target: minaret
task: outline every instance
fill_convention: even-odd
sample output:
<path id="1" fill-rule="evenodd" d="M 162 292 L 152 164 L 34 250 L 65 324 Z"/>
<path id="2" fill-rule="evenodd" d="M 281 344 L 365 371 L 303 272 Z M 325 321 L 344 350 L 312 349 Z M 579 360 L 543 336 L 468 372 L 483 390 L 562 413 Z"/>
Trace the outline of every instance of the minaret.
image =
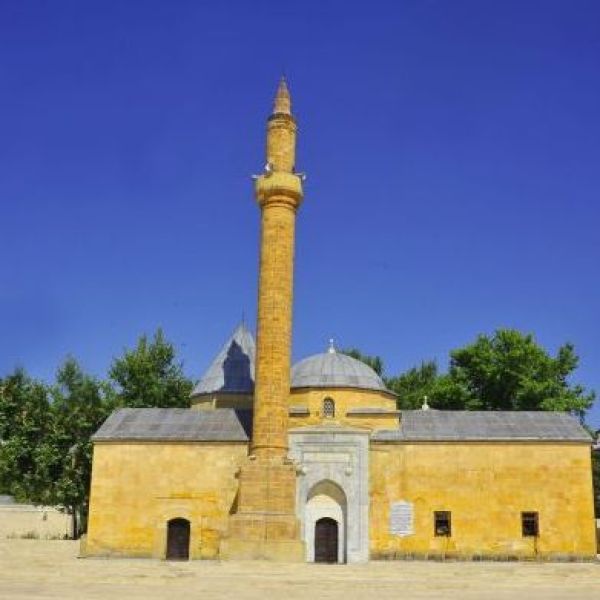
<path id="1" fill-rule="evenodd" d="M 282 77 L 275 97 L 274 108 L 267 125 L 266 162 L 264 173 L 256 178 L 256 196 L 261 212 L 261 224 L 255 388 L 251 450 L 247 462 L 241 466 L 238 476 L 239 484 L 236 513 L 230 516 L 228 536 L 221 542 L 221 557 L 289 560 L 304 560 L 304 547 L 300 540 L 298 520 L 295 513 L 296 491 L 296 467 L 287 456 L 288 401 L 290 390 L 290 376 L 295 225 L 296 212 L 303 198 L 301 177 L 294 172 L 297 127 L 291 112 L 291 99 L 286 83 Z"/>
<path id="2" fill-rule="evenodd" d="M 291 345 L 295 224 L 296 212 L 302 200 L 302 187 L 300 177 L 294 173 L 296 137 L 297 126 L 291 112 L 291 98 L 285 81 L 282 77 L 275 99 L 273 112 L 268 120 L 265 173 L 256 179 L 256 197 L 261 210 L 261 234 L 258 297 L 257 343 L 252 451 L 257 456 L 287 456 L 287 443 L 288 401 L 290 390 Z"/>

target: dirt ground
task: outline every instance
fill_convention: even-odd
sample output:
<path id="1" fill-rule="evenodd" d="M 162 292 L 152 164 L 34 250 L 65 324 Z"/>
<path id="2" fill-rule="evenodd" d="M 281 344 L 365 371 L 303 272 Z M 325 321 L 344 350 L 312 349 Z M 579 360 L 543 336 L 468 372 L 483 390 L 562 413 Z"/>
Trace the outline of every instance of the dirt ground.
<path id="1" fill-rule="evenodd" d="M 545 563 L 383 562 L 374 562 L 364 565 L 284 565 L 268 563 L 172 562 L 132 559 L 77 559 L 77 542 L 25 540 L 0 540 L 0 600 L 72 599 L 83 600 L 164 600 L 207 599 L 264 600 L 279 598 L 286 600 L 339 599 L 349 600 L 371 598 L 379 600 L 396 599 L 514 599 L 537 600 L 600 598 L 600 563 Z"/>

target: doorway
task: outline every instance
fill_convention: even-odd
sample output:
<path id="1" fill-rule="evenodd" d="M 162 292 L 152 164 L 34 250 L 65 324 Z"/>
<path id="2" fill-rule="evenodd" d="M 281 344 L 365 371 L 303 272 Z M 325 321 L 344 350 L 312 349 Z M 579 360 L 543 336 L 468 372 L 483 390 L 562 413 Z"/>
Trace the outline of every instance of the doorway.
<path id="1" fill-rule="evenodd" d="M 189 560 L 190 530 L 190 522 L 182 518 L 176 518 L 169 521 L 167 525 L 167 541 L 166 560 Z"/>
<path id="2" fill-rule="evenodd" d="M 316 521 L 315 525 L 314 548 L 314 552 L 315 562 L 324 563 L 338 563 L 338 522 L 334 519 L 328 517 L 324 517 Z"/>
<path id="3" fill-rule="evenodd" d="M 308 562 L 346 563 L 346 497 L 344 492 L 338 484 L 330 480 L 322 480 L 310 489 L 304 509 L 304 529 L 303 536 L 306 546 L 306 558 Z"/>

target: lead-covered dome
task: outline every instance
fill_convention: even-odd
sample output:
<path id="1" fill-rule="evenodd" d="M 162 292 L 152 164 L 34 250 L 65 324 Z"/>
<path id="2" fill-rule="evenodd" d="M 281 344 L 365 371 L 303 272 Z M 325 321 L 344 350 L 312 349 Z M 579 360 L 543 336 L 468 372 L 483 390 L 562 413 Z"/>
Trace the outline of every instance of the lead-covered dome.
<path id="1" fill-rule="evenodd" d="M 339 387 L 350 388 L 356 388 L 389 392 L 380 376 L 371 368 L 363 362 L 342 353 L 337 352 L 332 348 L 327 352 L 314 355 L 301 360 L 292 367 L 291 378 L 291 388 L 304 388 L 308 387 L 325 388 Z"/>

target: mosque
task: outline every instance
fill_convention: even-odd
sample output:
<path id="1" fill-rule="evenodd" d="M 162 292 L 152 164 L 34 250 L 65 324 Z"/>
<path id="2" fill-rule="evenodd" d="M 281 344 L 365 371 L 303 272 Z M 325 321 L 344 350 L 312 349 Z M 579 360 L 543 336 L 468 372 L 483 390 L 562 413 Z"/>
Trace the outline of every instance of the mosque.
<path id="1" fill-rule="evenodd" d="M 88 534 L 82 545 L 82 555 L 148 557 L 172 559 L 258 559 L 338 563 L 400 558 L 517 559 L 521 558 L 584 559 L 597 555 L 591 475 L 591 438 L 576 420 L 567 414 L 540 412 L 477 412 L 397 409 L 397 398 L 370 367 L 330 347 L 291 366 L 292 307 L 295 218 L 303 198 L 303 177 L 294 170 L 297 127 L 286 82 L 281 80 L 267 125 L 266 167 L 254 184 L 261 215 L 261 233 L 256 342 L 244 323 L 233 332 L 195 388 L 188 409 L 119 409 L 111 415 L 93 437 L 94 446 Z"/>

